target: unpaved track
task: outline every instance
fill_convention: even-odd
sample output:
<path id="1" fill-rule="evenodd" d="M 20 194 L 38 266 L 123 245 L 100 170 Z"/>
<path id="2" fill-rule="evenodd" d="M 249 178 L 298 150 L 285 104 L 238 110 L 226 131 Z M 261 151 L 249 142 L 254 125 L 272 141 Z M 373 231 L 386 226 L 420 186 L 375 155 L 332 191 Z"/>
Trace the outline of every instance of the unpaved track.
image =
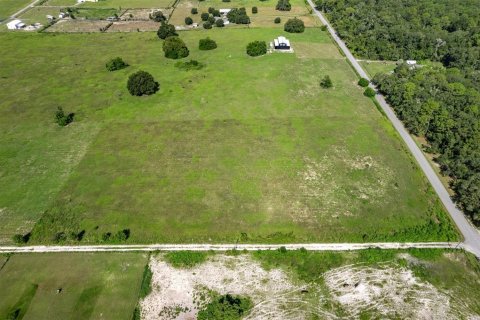
<path id="1" fill-rule="evenodd" d="M 371 248 L 390 249 L 429 248 L 464 248 L 462 243 L 436 242 L 421 242 L 417 243 L 311 243 L 289 244 L 276 244 L 272 245 L 266 244 L 162 244 L 140 245 L 95 245 L 73 246 L 22 246 L 18 247 L 12 246 L 0 246 L 0 253 L 37 253 L 60 252 L 116 252 L 139 251 L 182 251 L 186 250 L 197 251 L 214 251 L 243 250 L 251 251 L 262 250 L 272 250 L 284 247 L 289 250 L 296 250 L 302 248 L 311 251 L 339 251 L 362 250 Z"/>
<path id="2" fill-rule="evenodd" d="M 405 143 L 434 189 L 463 236 L 464 240 L 463 246 L 467 250 L 471 252 L 480 258 L 480 233 L 466 218 L 462 211 L 459 210 L 453 202 L 449 194 L 425 156 L 401 122 L 397 117 L 393 110 L 387 103 L 383 95 L 377 93 L 376 99 L 384 112 L 395 128 Z M 312 0 L 307 0 L 314 12 L 322 22 L 327 27 L 330 34 L 342 51 L 357 73 L 362 77 L 370 80 L 369 77 L 330 24 L 320 11 L 316 10 L 315 6 Z M 371 84 L 370 86 L 375 89 L 375 86 Z"/>

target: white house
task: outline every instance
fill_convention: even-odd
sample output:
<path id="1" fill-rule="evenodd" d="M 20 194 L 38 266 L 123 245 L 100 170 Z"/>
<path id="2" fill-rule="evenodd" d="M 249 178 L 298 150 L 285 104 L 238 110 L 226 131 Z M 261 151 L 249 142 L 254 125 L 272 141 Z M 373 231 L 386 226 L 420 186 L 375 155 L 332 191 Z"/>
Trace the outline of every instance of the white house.
<path id="1" fill-rule="evenodd" d="M 7 27 L 9 30 L 13 30 L 22 29 L 26 26 L 21 20 L 16 19 L 7 23 Z"/>
<path id="2" fill-rule="evenodd" d="M 406 64 L 410 66 L 415 66 L 417 63 L 417 61 L 415 60 L 406 60 Z"/>
<path id="3" fill-rule="evenodd" d="M 223 15 L 227 15 L 232 9 L 219 9 L 220 14 Z"/>
<path id="4" fill-rule="evenodd" d="M 274 49 L 279 50 L 290 50 L 291 48 L 289 40 L 282 36 L 280 36 L 276 39 L 274 39 Z"/>

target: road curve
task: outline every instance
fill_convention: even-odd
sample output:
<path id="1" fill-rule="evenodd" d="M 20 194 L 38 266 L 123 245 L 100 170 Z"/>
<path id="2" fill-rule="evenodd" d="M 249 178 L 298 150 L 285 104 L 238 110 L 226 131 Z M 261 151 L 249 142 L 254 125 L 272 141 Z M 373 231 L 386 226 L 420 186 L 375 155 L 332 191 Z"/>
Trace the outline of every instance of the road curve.
<path id="1" fill-rule="evenodd" d="M 397 131 L 405 143 L 434 189 L 448 212 L 462 234 L 464 239 L 463 245 L 464 249 L 474 254 L 480 259 L 480 233 L 466 218 L 462 211 L 456 207 L 446 189 L 433 169 L 423 153 L 403 125 L 385 99 L 383 95 L 377 94 L 375 97 L 382 109 Z M 347 47 L 321 12 L 316 9 L 312 0 L 307 0 L 313 11 L 327 28 L 330 34 L 360 77 L 371 80 Z M 375 89 L 374 84 L 369 85 Z"/>
<path id="2" fill-rule="evenodd" d="M 274 250 L 283 246 L 288 250 L 295 250 L 303 248 L 310 251 L 339 251 L 362 250 L 373 248 L 387 249 L 430 248 L 439 248 L 464 249 L 463 243 L 435 242 L 424 242 L 422 243 L 311 243 L 289 244 L 162 244 L 140 245 L 91 245 L 69 246 L 0 246 L 0 253 L 41 253 L 64 252 L 116 252 L 139 251 L 183 251 L 187 250 L 196 251 L 214 251 L 243 250 L 251 251 L 264 250 Z"/>

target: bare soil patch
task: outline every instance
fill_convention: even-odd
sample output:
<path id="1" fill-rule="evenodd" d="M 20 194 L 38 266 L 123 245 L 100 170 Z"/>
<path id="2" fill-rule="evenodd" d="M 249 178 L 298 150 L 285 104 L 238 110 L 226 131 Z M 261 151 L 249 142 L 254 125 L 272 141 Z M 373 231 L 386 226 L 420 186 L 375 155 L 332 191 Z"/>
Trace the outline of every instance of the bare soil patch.
<path id="1" fill-rule="evenodd" d="M 100 20 L 93 21 L 91 20 L 75 20 L 69 19 L 71 20 L 62 20 L 58 22 L 46 30 L 48 32 L 70 32 L 74 33 L 79 32 L 100 32 L 100 29 L 104 28 L 111 22 Z"/>
<path id="2" fill-rule="evenodd" d="M 146 31 L 157 31 L 160 25 L 161 24 L 153 21 L 117 21 L 119 22 L 114 22 L 107 30 L 107 32 L 130 32 L 141 31 L 139 32 Z"/>

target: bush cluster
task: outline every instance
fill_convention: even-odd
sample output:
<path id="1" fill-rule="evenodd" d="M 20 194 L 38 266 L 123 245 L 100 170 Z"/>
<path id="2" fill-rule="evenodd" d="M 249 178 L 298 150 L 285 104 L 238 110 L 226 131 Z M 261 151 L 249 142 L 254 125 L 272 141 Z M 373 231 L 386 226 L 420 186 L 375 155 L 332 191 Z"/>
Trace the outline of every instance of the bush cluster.
<path id="1" fill-rule="evenodd" d="M 278 0 L 276 7 L 276 10 L 283 11 L 290 11 L 291 9 L 291 5 L 289 1 L 290 0 Z"/>
<path id="2" fill-rule="evenodd" d="M 207 21 L 203 23 L 203 28 L 206 29 L 212 29 L 212 23 L 208 21 Z"/>
<path id="3" fill-rule="evenodd" d="M 207 37 L 207 38 L 199 40 L 199 49 L 202 50 L 212 50 L 218 47 L 215 41 Z"/>
<path id="4" fill-rule="evenodd" d="M 330 75 L 327 75 L 321 80 L 320 85 L 321 87 L 327 89 L 332 87 L 333 85 L 333 83 L 330 77 L 328 76 Z"/>
<path id="5" fill-rule="evenodd" d="M 127 63 L 122 60 L 122 58 L 118 57 L 112 59 L 106 63 L 106 69 L 109 71 L 114 71 L 122 69 L 127 67 L 128 65 Z"/>
<path id="6" fill-rule="evenodd" d="M 193 70 L 199 70 L 203 68 L 204 66 L 205 65 L 201 63 L 196 60 L 192 60 L 184 62 L 182 61 L 178 61 L 175 65 L 175 67 L 186 71 Z"/>
<path id="7" fill-rule="evenodd" d="M 193 19 L 190 17 L 186 17 L 185 20 L 185 24 L 188 25 L 192 25 L 193 23 Z"/>
<path id="8" fill-rule="evenodd" d="M 281 18 L 280 17 L 276 17 L 274 20 L 274 23 L 277 24 L 281 23 Z"/>
<path id="9" fill-rule="evenodd" d="M 246 9 L 244 8 L 234 8 L 227 14 L 227 18 L 231 23 L 242 24 L 248 24 L 250 23 L 250 19 L 246 13 Z"/>
<path id="10" fill-rule="evenodd" d="M 358 85 L 362 87 L 367 87 L 369 84 L 369 80 L 366 79 L 366 78 L 362 78 L 358 81 Z"/>
<path id="11" fill-rule="evenodd" d="M 164 22 L 166 21 L 166 17 L 164 15 L 161 11 L 158 11 L 151 13 L 149 16 L 150 19 L 156 22 Z"/>
<path id="12" fill-rule="evenodd" d="M 110 232 L 103 233 L 102 236 L 102 241 L 106 242 L 107 241 L 126 241 L 130 236 L 130 229 L 122 229 L 124 230 L 120 230 L 114 235 Z"/>
<path id="13" fill-rule="evenodd" d="M 58 125 L 62 126 L 66 126 L 72 122 L 73 122 L 74 118 L 74 113 L 65 114 L 65 113 L 62 108 L 63 107 L 58 107 L 57 111 L 55 113 L 55 120 Z"/>
<path id="14" fill-rule="evenodd" d="M 364 92 L 363 94 L 368 97 L 372 98 L 375 97 L 376 93 L 375 90 L 369 87 L 367 87 Z"/>
<path id="15" fill-rule="evenodd" d="M 265 41 L 255 41 L 248 44 L 246 50 L 247 54 L 253 57 L 262 55 L 266 54 L 267 50 L 267 46 Z"/>
<path id="16" fill-rule="evenodd" d="M 198 9 L 196 8 L 192 8 L 191 10 L 191 14 L 195 14 L 193 15 L 198 14 Z"/>
<path id="17" fill-rule="evenodd" d="M 227 294 L 217 298 L 213 301 L 208 304 L 205 309 L 201 310 L 198 314 L 198 320 L 216 319 L 220 319 L 237 320 L 242 319 L 250 310 L 253 306 L 252 301 L 248 297 L 234 296 Z"/>
<path id="18" fill-rule="evenodd" d="M 175 26 L 171 24 L 167 24 L 163 22 L 162 23 L 157 32 L 157 36 L 161 39 L 165 39 L 169 37 L 178 36 L 178 35 L 175 30 Z"/>
<path id="19" fill-rule="evenodd" d="M 127 88 L 131 95 L 136 96 L 149 95 L 153 94 L 159 90 L 159 83 L 155 81 L 152 75 L 147 72 L 143 71 L 139 71 L 130 75 L 127 84 Z M 171 39 L 177 39 L 175 38 L 168 38 Z"/>
<path id="20" fill-rule="evenodd" d="M 255 5 L 255 7 L 252 7 L 252 14 L 257 14 L 258 13 L 258 9 Z"/>
<path id="21" fill-rule="evenodd" d="M 163 44 L 163 49 L 166 58 L 174 59 L 178 59 L 186 57 L 189 55 L 189 51 L 187 47 L 183 41 L 178 37 L 170 37 L 166 39 L 165 40 Z"/>
<path id="22" fill-rule="evenodd" d="M 209 15 L 210 17 L 209 13 L 204 12 L 204 13 L 201 14 L 201 20 L 204 21 L 208 21 Z"/>
<path id="23" fill-rule="evenodd" d="M 303 33 L 305 28 L 304 23 L 303 21 L 297 18 L 293 18 L 295 19 L 290 19 L 285 23 L 284 27 L 284 31 L 291 33 Z"/>
<path id="24" fill-rule="evenodd" d="M 216 27 L 224 27 L 224 21 L 221 19 L 217 19 L 215 23 Z"/>

